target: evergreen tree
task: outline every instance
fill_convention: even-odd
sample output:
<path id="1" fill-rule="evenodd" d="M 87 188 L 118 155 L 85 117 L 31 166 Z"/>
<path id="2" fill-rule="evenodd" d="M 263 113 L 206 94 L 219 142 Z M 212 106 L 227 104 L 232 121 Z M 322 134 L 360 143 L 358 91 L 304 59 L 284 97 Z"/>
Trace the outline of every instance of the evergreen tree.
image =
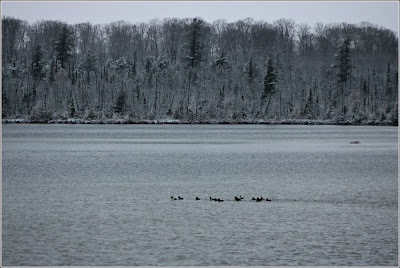
<path id="1" fill-rule="evenodd" d="M 75 108 L 73 100 L 71 100 L 70 103 L 70 114 L 71 118 L 73 118 L 75 114 L 76 111 Z"/>
<path id="2" fill-rule="evenodd" d="M 347 84 L 347 82 L 351 79 L 351 75 L 353 66 L 351 62 L 351 52 L 350 48 L 351 42 L 350 38 L 347 36 L 339 46 L 337 51 L 335 55 L 336 63 L 333 67 L 337 69 L 337 75 L 338 88 L 340 88 L 340 94 L 339 99 L 340 97 L 341 112 L 343 115 L 346 114 L 347 109 L 344 102 L 345 98 L 345 91 L 344 89 Z"/>
<path id="3" fill-rule="evenodd" d="M 392 96 L 392 87 L 391 76 L 391 72 L 390 63 L 388 63 L 387 68 L 386 86 L 386 95 L 387 99 L 389 99 L 390 100 Z"/>
<path id="4" fill-rule="evenodd" d="M 266 75 L 264 78 L 264 90 L 261 98 L 264 103 L 268 98 L 270 98 L 277 93 L 277 86 L 276 88 L 277 80 L 277 74 L 273 65 L 273 62 L 271 58 L 268 59 L 267 71 Z"/>
<path id="5" fill-rule="evenodd" d="M 32 56 L 32 70 L 31 68 L 32 75 L 35 81 L 37 81 L 43 79 L 45 75 L 43 68 L 43 60 L 42 62 L 43 56 L 43 51 L 40 45 L 39 45 L 37 46 L 36 47 L 34 53 Z"/>
<path id="6" fill-rule="evenodd" d="M 349 37 L 346 37 L 343 42 L 339 45 L 338 49 L 335 55 L 336 63 L 334 66 L 338 71 L 337 72 L 337 78 L 339 83 L 342 84 L 346 84 L 349 79 L 351 78 L 351 74 L 353 66 L 351 62 L 351 48 L 350 50 L 351 41 Z"/>
<path id="7" fill-rule="evenodd" d="M 310 87 L 308 96 L 307 101 L 304 108 L 303 115 L 304 116 L 310 119 L 313 119 L 314 117 L 314 106 L 312 93 L 312 89 Z"/>
<path id="8" fill-rule="evenodd" d="M 114 108 L 114 111 L 117 113 L 121 113 L 124 109 L 125 102 L 126 96 L 125 92 L 121 90 L 118 95 L 117 100 L 117 102 Z"/>
<path id="9" fill-rule="evenodd" d="M 185 52 L 186 54 L 185 59 L 189 62 L 189 66 L 193 68 L 199 65 L 199 63 L 203 60 L 204 40 L 204 32 L 205 24 L 203 20 L 198 18 L 194 18 L 190 24 L 186 26 L 185 36 L 186 38 L 186 42 L 184 45 Z"/>
<path id="10" fill-rule="evenodd" d="M 56 41 L 55 40 L 55 45 L 54 47 L 57 53 L 57 59 L 60 60 L 61 66 L 63 68 L 65 67 L 65 63 L 67 63 L 69 59 L 72 55 L 72 51 L 74 46 L 74 42 L 72 32 L 67 26 L 64 26 Z"/>
<path id="11" fill-rule="evenodd" d="M 270 58 L 268 59 L 267 68 L 267 72 L 265 77 L 264 78 L 264 88 L 263 93 L 261 97 L 262 104 L 264 104 L 268 99 L 267 105 L 265 111 L 265 113 L 267 113 L 271 99 L 277 92 L 277 74 L 275 68 L 273 64 L 273 60 Z"/>

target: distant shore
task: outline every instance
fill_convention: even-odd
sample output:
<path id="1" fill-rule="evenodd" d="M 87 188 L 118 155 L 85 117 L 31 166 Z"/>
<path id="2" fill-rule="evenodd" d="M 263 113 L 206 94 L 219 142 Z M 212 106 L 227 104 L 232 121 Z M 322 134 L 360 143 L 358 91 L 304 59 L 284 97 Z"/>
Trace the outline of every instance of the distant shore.
<path id="1" fill-rule="evenodd" d="M 382 121 L 378 120 L 359 121 L 353 120 L 345 120 L 341 121 L 337 120 L 322 120 L 300 119 L 285 119 L 279 120 L 275 119 L 265 120 L 260 119 L 258 120 L 211 120 L 197 121 L 199 120 L 192 121 L 171 119 L 149 120 L 113 119 L 96 120 L 74 119 L 76 118 L 68 119 L 38 120 L 29 120 L 21 118 L 17 119 L 2 119 L 3 124 L 15 123 L 30 124 L 225 124 L 223 125 L 230 124 L 234 125 L 243 124 L 260 124 L 283 125 L 362 125 L 385 126 L 398 126 L 398 122 L 394 122 L 387 120 Z"/>

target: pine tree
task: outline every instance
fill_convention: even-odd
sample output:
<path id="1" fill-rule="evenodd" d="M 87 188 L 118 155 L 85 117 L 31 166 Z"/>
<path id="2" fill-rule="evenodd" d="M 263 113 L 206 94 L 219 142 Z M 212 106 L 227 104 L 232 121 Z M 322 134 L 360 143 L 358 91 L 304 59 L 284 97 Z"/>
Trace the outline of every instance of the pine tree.
<path id="1" fill-rule="evenodd" d="M 185 59 L 189 62 L 189 66 L 193 68 L 198 66 L 203 59 L 204 41 L 204 32 L 205 24 L 203 20 L 198 18 L 194 18 L 191 24 L 187 25 L 185 33 L 186 38 L 187 42 L 183 45 L 186 52 Z"/>
<path id="2" fill-rule="evenodd" d="M 337 51 L 335 55 L 336 63 L 333 67 L 337 69 L 337 78 L 338 86 L 340 89 L 340 96 L 341 112 L 346 115 L 346 107 L 344 103 L 345 96 L 345 91 L 344 89 L 347 84 L 347 82 L 351 79 L 351 75 L 353 66 L 351 62 L 351 51 L 350 49 L 351 41 L 349 37 L 346 37 L 343 41 L 339 46 Z"/>
<path id="3" fill-rule="evenodd" d="M 60 60 L 61 66 L 63 68 L 65 67 L 65 63 L 68 62 L 69 58 L 72 56 L 72 52 L 74 44 L 73 35 L 71 29 L 70 31 L 66 25 L 62 29 L 61 33 L 59 34 L 54 47 L 57 53 L 57 59 Z"/>
<path id="4" fill-rule="evenodd" d="M 70 115 L 72 119 L 74 116 L 76 111 L 75 108 L 73 100 L 71 98 L 70 105 Z"/>
<path id="5" fill-rule="evenodd" d="M 264 89 L 261 99 L 262 97 L 262 101 L 265 102 L 267 98 L 270 98 L 277 93 L 276 82 L 277 84 L 277 74 L 273 65 L 273 62 L 271 58 L 269 58 L 268 61 L 267 72 L 265 77 L 264 78 Z"/>
<path id="6" fill-rule="evenodd" d="M 308 96 L 307 101 L 304 108 L 303 115 L 304 116 L 310 119 L 313 119 L 314 117 L 314 106 L 312 93 L 312 89 L 310 87 Z"/>
<path id="7" fill-rule="evenodd" d="M 389 101 L 391 99 L 392 95 L 392 87 L 391 76 L 391 72 L 390 63 L 388 63 L 387 68 L 386 86 L 386 97 Z"/>
<path id="8" fill-rule="evenodd" d="M 268 99 L 267 105 L 265 111 L 265 113 L 267 113 L 271 99 L 277 92 L 277 86 L 276 88 L 277 80 L 277 74 L 275 68 L 273 64 L 273 61 L 270 57 L 268 60 L 267 67 L 267 72 L 265 77 L 264 78 L 264 89 L 263 93 L 261 97 L 262 104 L 264 104 Z"/>
<path id="9" fill-rule="evenodd" d="M 45 75 L 43 68 L 44 68 L 42 60 L 43 58 L 43 51 L 40 45 L 39 45 L 37 46 L 36 46 L 34 54 L 32 56 L 32 75 L 35 81 L 37 81 L 43 79 Z"/>
<path id="10" fill-rule="evenodd" d="M 351 62 L 351 48 L 350 50 L 351 41 L 349 37 L 346 37 L 343 42 L 339 46 L 337 52 L 336 51 L 335 58 L 337 63 L 332 67 L 334 67 L 338 70 L 337 77 L 339 83 L 342 84 L 346 84 L 347 82 L 351 77 L 352 70 L 353 66 Z"/>
<path id="11" fill-rule="evenodd" d="M 125 102 L 126 96 L 125 92 L 121 90 L 118 95 L 117 100 L 117 102 L 114 108 L 114 111 L 117 113 L 121 113 L 124 109 Z"/>

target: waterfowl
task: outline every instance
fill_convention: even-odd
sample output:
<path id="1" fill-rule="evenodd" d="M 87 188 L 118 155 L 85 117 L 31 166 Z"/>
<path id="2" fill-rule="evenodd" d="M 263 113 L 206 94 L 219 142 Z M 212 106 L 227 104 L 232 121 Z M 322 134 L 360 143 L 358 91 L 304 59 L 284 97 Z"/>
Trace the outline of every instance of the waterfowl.
<path id="1" fill-rule="evenodd" d="M 196 197 L 196 200 L 200 200 L 200 198 Z"/>
<path id="2" fill-rule="evenodd" d="M 267 201 L 271 201 L 271 200 L 266 198 L 265 200 Z"/>
<path id="3" fill-rule="evenodd" d="M 183 200 L 183 198 L 179 196 L 178 197 L 179 200 Z"/>
<path id="4" fill-rule="evenodd" d="M 240 194 L 239 198 L 242 200 L 244 199 Z"/>
<path id="5" fill-rule="evenodd" d="M 256 200 L 253 196 L 252 199 L 252 200 Z"/>
<path id="6" fill-rule="evenodd" d="M 221 202 L 225 201 L 218 198 L 216 201 Z"/>
<path id="7" fill-rule="evenodd" d="M 258 198 L 257 197 L 256 202 L 259 202 L 263 199 Z"/>
<path id="8" fill-rule="evenodd" d="M 241 199 L 235 196 L 235 201 L 241 201 Z"/>
<path id="9" fill-rule="evenodd" d="M 171 199 L 174 199 L 173 195 L 172 197 L 171 195 Z"/>

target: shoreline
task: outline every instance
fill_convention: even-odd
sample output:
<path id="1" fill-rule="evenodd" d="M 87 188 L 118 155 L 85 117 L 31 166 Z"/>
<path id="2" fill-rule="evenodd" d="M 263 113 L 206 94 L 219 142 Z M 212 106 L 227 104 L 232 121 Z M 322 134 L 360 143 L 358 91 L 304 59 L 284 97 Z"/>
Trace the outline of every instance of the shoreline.
<path id="1" fill-rule="evenodd" d="M 256 125 L 325 125 L 338 125 L 361 126 L 398 126 L 398 123 L 387 120 L 381 121 L 375 120 L 361 121 L 347 120 L 343 121 L 333 120 L 292 119 L 278 120 L 215 120 L 193 121 L 169 119 L 151 120 L 137 120 L 115 119 L 93 120 L 76 119 L 74 118 L 70 119 L 46 120 L 28 120 L 20 118 L 15 119 L 2 119 L 2 124 L 13 124 L 17 123 L 26 124 L 173 124 L 180 125 L 193 124 L 197 125 L 201 124 L 224 125 L 230 124 L 233 125 L 247 124 Z"/>

